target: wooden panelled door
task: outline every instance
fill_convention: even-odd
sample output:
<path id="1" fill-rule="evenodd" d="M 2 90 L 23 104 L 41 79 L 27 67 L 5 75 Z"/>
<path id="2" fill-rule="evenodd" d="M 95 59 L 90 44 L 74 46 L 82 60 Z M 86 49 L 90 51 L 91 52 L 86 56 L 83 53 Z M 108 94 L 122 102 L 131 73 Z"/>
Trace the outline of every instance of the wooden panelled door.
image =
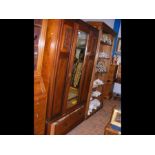
<path id="1" fill-rule="evenodd" d="M 67 77 L 66 86 L 66 90 L 64 98 L 64 112 L 69 112 L 74 110 L 79 106 L 81 105 L 81 92 L 83 88 L 83 84 L 85 69 L 86 61 L 85 61 L 88 43 L 89 41 L 89 29 L 88 29 L 84 26 L 80 24 L 76 23 L 75 26 L 76 27 L 74 40 L 72 46 L 72 48 L 70 58 L 69 67 Z"/>
<path id="2" fill-rule="evenodd" d="M 95 32 L 91 31 L 90 34 L 90 39 L 88 44 L 88 48 L 85 59 L 86 64 L 85 65 L 85 70 L 83 83 L 83 87 L 81 93 L 81 103 L 85 105 L 86 105 L 88 94 L 90 84 L 92 76 L 93 66 L 94 68 L 94 63 L 96 52 L 97 47 L 98 37 L 99 34 Z"/>
<path id="3" fill-rule="evenodd" d="M 52 113 L 52 118 L 56 117 L 62 114 L 64 99 L 65 86 L 67 77 L 69 61 L 70 55 L 71 53 L 72 43 L 74 39 L 74 33 L 75 29 L 74 22 L 71 21 L 73 20 L 64 20 L 63 23 L 62 31 L 61 36 L 59 47 L 58 63 L 57 68 L 56 78 L 55 85 L 55 91 L 53 96 L 54 96 L 53 100 Z"/>

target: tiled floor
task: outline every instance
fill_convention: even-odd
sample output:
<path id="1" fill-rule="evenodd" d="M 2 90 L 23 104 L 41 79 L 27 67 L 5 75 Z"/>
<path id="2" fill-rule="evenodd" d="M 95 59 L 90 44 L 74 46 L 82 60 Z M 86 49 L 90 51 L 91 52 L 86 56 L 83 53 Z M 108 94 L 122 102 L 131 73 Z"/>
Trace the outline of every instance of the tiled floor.
<path id="1" fill-rule="evenodd" d="M 116 100 L 114 100 L 110 99 L 112 100 L 106 100 L 102 109 L 101 109 L 93 115 L 86 120 L 84 121 L 68 133 L 67 135 L 103 135 L 104 133 L 104 128 L 105 126 L 108 122 L 111 116 L 112 108 L 116 105 L 118 107 L 120 107 L 120 101 Z"/>

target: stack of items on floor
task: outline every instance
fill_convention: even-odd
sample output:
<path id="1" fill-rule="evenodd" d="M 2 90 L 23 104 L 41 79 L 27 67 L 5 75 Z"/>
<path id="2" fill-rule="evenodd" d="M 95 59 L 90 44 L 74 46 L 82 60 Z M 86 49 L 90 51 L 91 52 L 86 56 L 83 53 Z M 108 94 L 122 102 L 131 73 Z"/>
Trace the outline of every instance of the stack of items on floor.
<path id="1" fill-rule="evenodd" d="M 90 97 L 90 102 L 89 106 L 88 115 L 90 115 L 91 114 L 93 110 L 95 110 L 99 107 L 101 106 L 101 102 L 97 99 L 93 99 L 93 97 L 97 97 L 101 95 L 102 93 L 96 90 L 97 91 L 93 91 L 92 94 L 91 99 Z M 93 83 L 93 88 L 95 88 L 99 86 L 99 85 L 103 85 L 104 84 L 103 81 L 99 80 L 101 79 L 96 79 Z"/>
<path id="2" fill-rule="evenodd" d="M 121 97 L 121 84 L 119 83 L 114 83 L 113 93 L 113 97 Z"/>

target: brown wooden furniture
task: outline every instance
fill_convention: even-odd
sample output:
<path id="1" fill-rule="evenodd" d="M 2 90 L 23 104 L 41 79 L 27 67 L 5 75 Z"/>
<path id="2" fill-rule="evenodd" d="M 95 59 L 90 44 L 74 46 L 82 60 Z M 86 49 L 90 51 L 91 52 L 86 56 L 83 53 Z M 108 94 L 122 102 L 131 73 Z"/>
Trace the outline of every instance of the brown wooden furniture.
<path id="1" fill-rule="evenodd" d="M 103 106 L 103 99 L 106 98 L 111 98 L 113 79 L 115 72 L 114 66 L 110 65 L 112 61 L 112 53 L 114 38 L 116 34 L 111 28 L 104 23 L 102 22 L 87 22 L 91 25 L 99 30 L 98 46 L 97 51 L 96 58 L 95 56 L 94 67 L 91 82 L 89 89 L 89 92 L 87 100 L 86 112 L 85 117 L 87 118 L 93 114 Z M 98 98 L 101 104 L 100 105 L 96 110 L 94 110 L 90 113 L 89 114 L 90 100 L 93 91 L 97 91 L 96 90 L 102 93 Z M 99 86 L 95 88 L 93 88 L 93 83 L 96 79 L 100 79 L 104 84 Z M 97 71 L 96 66 L 100 63 L 102 63 L 105 68 L 105 71 L 103 72 L 98 72 L 98 69 Z M 99 55 L 103 54 L 106 55 L 102 57 Z M 109 41 L 106 41 L 106 37 L 107 39 Z"/>
<path id="2" fill-rule="evenodd" d="M 34 20 L 34 134 L 44 134 L 45 132 L 45 125 L 46 107 L 46 99 L 47 97 L 46 92 L 42 78 L 41 72 L 42 70 L 42 62 L 44 53 L 44 49 L 46 33 L 47 25 L 48 21 L 46 20 Z"/>
<path id="3" fill-rule="evenodd" d="M 63 134 L 67 133 L 70 129 L 74 127 L 84 119 L 85 106 L 87 101 L 88 91 L 90 83 L 96 52 L 98 37 L 98 30 L 94 28 L 88 24 L 80 20 L 48 20 L 45 51 L 44 55 L 42 75 L 47 93 L 47 110 L 46 121 L 47 127 L 46 134 Z"/>
<path id="4" fill-rule="evenodd" d="M 105 129 L 104 134 L 105 135 L 120 135 L 120 132 L 116 130 L 113 130 L 110 126 L 110 124 L 108 124 Z"/>
<path id="5" fill-rule="evenodd" d="M 107 99 L 111 98 L 113 93 L 113 89 L 115 78 L 116 80 L 116 75 L 118 66 L 117 65 L 113 65 L 111 64 L 109 68 L 109 71 L 107 75 L 107 80 L 104 86 L 103 91 L 103 97 Z"/>

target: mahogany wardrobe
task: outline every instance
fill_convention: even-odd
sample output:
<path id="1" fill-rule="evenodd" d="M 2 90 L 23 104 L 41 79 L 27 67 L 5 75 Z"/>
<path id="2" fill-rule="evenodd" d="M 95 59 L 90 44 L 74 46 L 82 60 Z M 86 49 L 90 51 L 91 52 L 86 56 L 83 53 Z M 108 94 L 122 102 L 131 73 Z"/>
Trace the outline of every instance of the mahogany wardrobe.
<path id="1" fill-rule="evenodd" d="M 92 71 L 94 66 L 94 61 L 96 53 L 98 43 L 98 39 L 99 31 L 95 28 L 81 20 L 59 19 L 43 20 L 46 24 L 42 25 L 45 28 L 42 28 L 42 39 L 44 36 L 44 41 L 40 42 L 43 52 L 42 62 L 41 75 L 43 82 L 44 88 L 40 89 L 46 94 L 43 103 L 34 114 L 36 116 L 36 120 L 41 120 L 45 127 L 45 131 L 40 132 L 39 127 L 35 132 L 35 134 L 65 134 L 85 119 L 85 113 L 88 95 L 89 88 L 92 75 Z M 41 118 L 37 114 L 43 110 Z M 36 124 L 33 125 L 37 126 Z M 34 128 L 37 129 L 37 127 Z"/>

